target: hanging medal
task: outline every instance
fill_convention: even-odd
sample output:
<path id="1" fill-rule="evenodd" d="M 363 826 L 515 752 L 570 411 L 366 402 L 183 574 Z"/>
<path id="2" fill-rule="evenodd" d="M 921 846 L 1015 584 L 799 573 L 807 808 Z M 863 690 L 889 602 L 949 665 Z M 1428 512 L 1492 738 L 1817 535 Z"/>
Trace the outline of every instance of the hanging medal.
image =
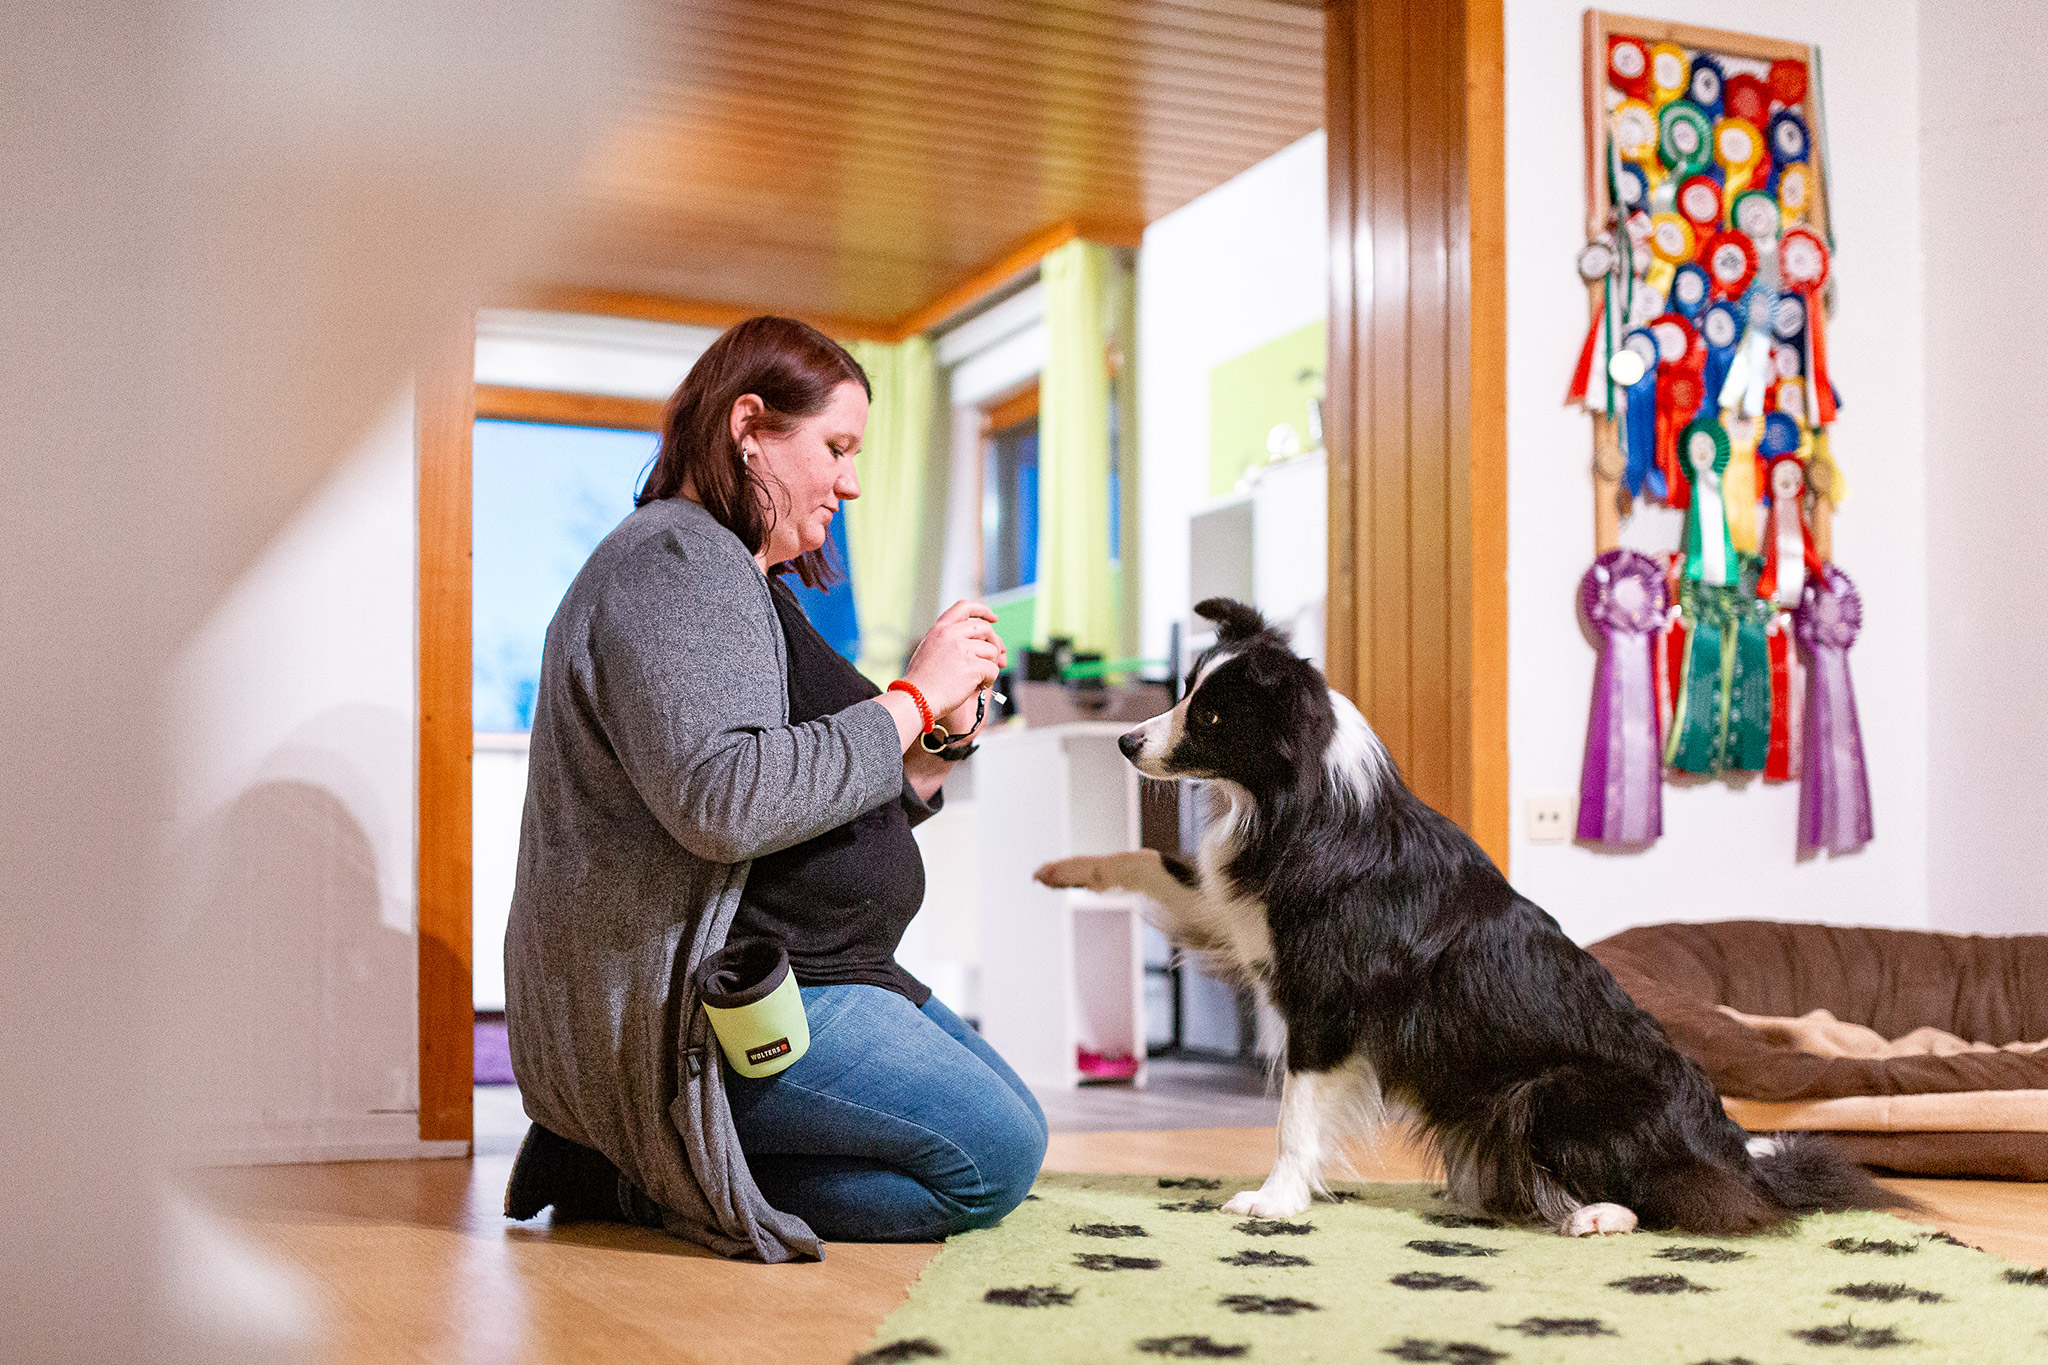
<path id="1" fill-rule="evenodd" d="M 1725 116 L 1714 125 L 1712 145 L 1714 159 L 1724 172 L 1724 198 L 1732 200 L 1748 188 L 1766 153 L 1763 137 L 1756 124 L 1741 118 Z"/>
<path id="2" fill-rule="evenodd" d="M 1721 393 L 1746 321 L 1746 313 L 1733 303 L 1723 299 L 1708 305 L 1696 325 L 1706 349 L 1706 360 L 1703 370 L 1703 388 L 1709 401 L 1719 407 Z"/>
<path id="3" fill-rule="evenodd" d="M 1743 120 L 1754 126 L 1762 126 L 1768 118 L 1770 97 L 1763 81 L 1753 74 L 1743 72 L 1727 77 L 1723 84 L 1723 117 Z"/>
<path id="4" fill-rule="evenodd" d="M 1650 62 L 1648 46 L 1640 39 L 1623 36 L 1610 36 L 1608 50 L 1608 82 L 1628 97 L 1641 101 L 1650 97 Z"/>
<path id="5" fill-rule="evenodd" d="M 1624 483 L 1632 497 L 1642 497 L 1646 488 L 1656 497 L 1665 497 L 1667 484 L 1656 463 L 1658 342 L 1647 327 L 1639 327 L 1628 332 L 1610 362 L 1610 376 L 1624 391 L 1624 419 L 1620 427 L 1625 457 Z"/>
<path id="6" fill-rule="evenodd" d="M 1581 581 L 1579 599 L 1582 616 L 1603 642 L 1583 762 L 1577 835 L 1581 839 L 1610 845 L 1647 843 L 1661 835 L 1661 751 L 1654 657 L 1656 639 L 1667 619 L 1665 574 L 1655 560 L 1634 550 L 1618 549 L 1601 554 Z"/>
<path id="7" fill-rule="evenodd" d="M 1873 823 L 1866 764 L 1847 656 L 1861 626 L 1860 597 L 1846 573 L 1829 565 L 1823 578 L 1808 581 L 1794 619 L 1797 636 L 1808 652 L 1808 693 L 1805 715 L 1800 824 L 1800 847 L 1842 854 L 1860 848 L 1873 837 Z"/>
<path id="8" fill-rule="evenodd" d="M 1762 484 L 1756 451 L 1764 423 L 1732 415 L 1724 420 L 1731 448 L 1730 460 L 1722 476 L 1722 495 L 1730 542 L 1740 555 L 1755 555 L 1759 550 L 1758 505 Z"/>
<path id="9" fill-rule="evenodd" d="M 1705 398 L 1702 380 L 1706 351 L 1692 325 L 1678 313 L 1666 313 L 1649 324 L 1658 348 L 1659 366 L 1656 406 L 1657 462 L 1665 477 L 1668 505 L 1686 507 L 1691 492 L 1689 472 L 1679 451 L 1678 435 L 1699 411 Z"/>
<path id="10" fill-rule="evenodd" d="M 1706 172 L 1715 160 L 1711 123 L 1699 109 L 1688 101 L 1679 99 L 1663 106 L 1658 113 L 1658 153 L 1660 161 L 1668 170 L 1671 183 L 1677 185 L 1692 177 Z"/>
<path id="11" fill-rule="evenodd" d="M 1605 376 L 1608 357 L 1599 354 L 1603 337 L 1611 338 L 1618 329 L 1614 326 L 1612 291 L 1612 276 L 1618 262 L 1612 241 L 1604 236 L 1582 247 L 1577 264 L 1582 280 L 1600 290 L 1602 306 L 1593 318 L 1568 390 L 1567 403 L 1583 405 L 1590 411 L 1603 412 L 1608 410 Z M 1603 381 L 1597 385 L 1590 382 L 1597 367 Z"/>
<path id="12" fill-rule="evenodd" d="M 1816 551 L 1810 526 L 1805 514 L 1806 468 L 1797 453 L 1774 453 L 1768 460 L 1768 485 L 1770 504 L 1764 566 L 1757 585 L 1757 595 L 1789 610 L 1799 604 L 1808 576 L 1820 577 L 1825 571 Z"/>
<path id="13" fill-rule="evenodd" d="M 1834 422 L 1837 406 L 1827 369 L 1824 308 L 1820 295 L 1829 272 L 1829 255 L 1826 245 L 1809 228 L 1799 227 L 1787 232 L 1779 246 L 1778 261 L 1784 287 L 1803 295 L 1805 314 L 1805 370 L 1809 425 L 1819 427 Z"/>
<path id="14" fill-rule="evenodd" d="M 1717 419 L 1707 418 L 1691 422 L 1678 442 L 1692 485 L 1686 532 L 1686 579 L 1715 586 L 1728 586 L 1738 577 L 1734 551 L 1729 539 L 1722 494 L 1722 478 L 1732 456 L 1728 434 Z"/>
<path id="15" fill-rule="evenodd" d="M 1720 230 L 1723 219 L 1723 205 L 1720 185 L 1708 175 L 1697 174 L 1680 184 L 1675 197 L 1675 207 L 1693 228 L 1697 238 L 1704 242 Z"/>
<path id="16" fill-rule="evenodd" d="M 1694 57 L 1686 97 L 1710 119 L 1720 117 L 1724 74 L 1718 61 L 1710 54 L 1702 52 Z"/>
<path id="17" fill-rule="evenodd" d="M 1808 72 L 1805 62 L 1789 59 L 1773 60 L 1764 83 L 1765 89 L 1771 99 L 1785 106 L 1797 105 L 1803 100 L 1808 88 Z"/>
<path id="18" fill-rule="evenodd" d="M 1780 207 L 1782 224 L 1788 229 L 1805 221 L 1812 195 L 1812 177 L 1809 165 L 1804 162 L 1796 162 L 1780 168 L 1775 174 L 1773 187 Z"/>
<path id="19" fill-rule="evenodd" d="M 1654 174 L 1661 176 L 1661 169 L 1658 165 L 1658 146 L 1659 128 L 1656 112 L 1642 100 L 1624 99 L 1612 112 L 1614 145 L 1620 157 L 1645 168 L 1646 175 L 1652 174 L 1651 168 L 1656 167 Z"/>
<path id="20" fill-rule="evenodd" d="M 1689 84 L 1689 63 L 1685 48 L 1671 42 L 1660 42 L 1650 48 L 1650 102 L 1659 109 L 1683 96 Z"/>
<path id="21" fill-rule="evenodd" d="M 1768 151 L 1774 168 L 1807 161 L 1809 150 L 1809 135 L 1804 119 L 1789 109 L 1783 109 L 1771 117 L 1767 129 Z"/>

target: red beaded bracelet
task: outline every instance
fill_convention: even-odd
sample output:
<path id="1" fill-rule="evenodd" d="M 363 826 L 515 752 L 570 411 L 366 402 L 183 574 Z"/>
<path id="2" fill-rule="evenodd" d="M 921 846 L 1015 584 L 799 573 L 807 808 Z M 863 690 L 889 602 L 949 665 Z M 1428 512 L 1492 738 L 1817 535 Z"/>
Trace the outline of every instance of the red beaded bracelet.
<path id="1" fill-rule="evenodd" d="M 909 695 L 917 707 L 922 723 L 922 733 L 931 734 L 935 727 L 935 717 L 922 693 L 915 685 L 904 679 L 897 679 L 888 685 L 889 691 L 901 691 Z"/>

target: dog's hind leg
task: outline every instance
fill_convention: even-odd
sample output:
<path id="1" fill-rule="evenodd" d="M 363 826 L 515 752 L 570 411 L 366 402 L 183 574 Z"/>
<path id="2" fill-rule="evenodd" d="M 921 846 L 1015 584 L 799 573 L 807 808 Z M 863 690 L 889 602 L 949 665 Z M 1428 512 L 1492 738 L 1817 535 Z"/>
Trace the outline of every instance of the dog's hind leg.
<path id="1" fill-rule="evenodd" d="M 1326 1071 L 1289 1071 L 1284 1075 L 1278 1130 L 1278 1159 L 1260 1190 L 1240 1192 L 1223 1206 L 1226 1213 L 1263 1218 L 1288 1218 L 1308 1210 L 1315 1192 L 1323 1189 L 1323 1170 L 1340 1157 L 1344 1139 L 1369 1133 L 1376 1123 L 1381 1102 L 1375 1073 L 1358 1057 Z"/>

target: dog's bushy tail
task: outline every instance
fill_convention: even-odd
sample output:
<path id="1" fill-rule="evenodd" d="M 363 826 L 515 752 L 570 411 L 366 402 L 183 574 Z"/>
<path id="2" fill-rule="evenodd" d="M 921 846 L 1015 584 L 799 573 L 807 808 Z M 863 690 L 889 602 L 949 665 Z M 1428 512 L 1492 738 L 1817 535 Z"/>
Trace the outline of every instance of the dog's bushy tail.
<path id="1" fill-rule="evenodd" d="M 1753 1157 L 1758 1184 L 1773 1202 L 1794 1214 L 1859 1210 L 1919 1210 L 1918 1201 L 1880 1185 L 1861 1167 L 1849 1162 L 1832 1140 L 1810 1132 L 1779 1132 L 1762 1135 L 1772 1146 Z"/>

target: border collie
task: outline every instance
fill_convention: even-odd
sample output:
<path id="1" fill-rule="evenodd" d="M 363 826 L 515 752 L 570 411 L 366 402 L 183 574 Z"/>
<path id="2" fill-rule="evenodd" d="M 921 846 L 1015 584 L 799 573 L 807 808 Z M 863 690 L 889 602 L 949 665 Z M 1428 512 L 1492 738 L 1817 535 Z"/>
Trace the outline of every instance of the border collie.
<path id="1" fill-rule="evenodd" d="M 1203 779 L 1225 804 L 1190 868 L 1149 851 L 1057 860 L 1035 873 L 1047 886 L 1135 890 L 1157 904 L 1158 927 L 1179 946 L 1262 992 L 1287 1024 L 1277 1163 L 1260 1189 L 1237 1194 L 1223 1207 L 1231 1214 L 1283 1219 L 1305 1211 L 1345 1138 L 1371 1134 L 1390 1103 L 1408 1111 L 1442 1160 L 1452 1197 L 1474 1213 L 1547 1224 L 1564 1235 L 1627 1232 L 1638 1226 L 1712 1235 L 1763 1231 L 1805 1212 L 1908 1206 L 1820 1139 L 1797 1134 L 1752 1138 L 1726 1115 L 1708 1078 L 1550 916 L 1518 894 L 1466 833 L 1411 793 L 1365 719 L 1247 605 L 1210 598 L 1195 610 L 1219 626 L 1218 642 L 1198 659 L 1181 704 L 1120 737 L 1122 752 L 1149 777 Z"/>

